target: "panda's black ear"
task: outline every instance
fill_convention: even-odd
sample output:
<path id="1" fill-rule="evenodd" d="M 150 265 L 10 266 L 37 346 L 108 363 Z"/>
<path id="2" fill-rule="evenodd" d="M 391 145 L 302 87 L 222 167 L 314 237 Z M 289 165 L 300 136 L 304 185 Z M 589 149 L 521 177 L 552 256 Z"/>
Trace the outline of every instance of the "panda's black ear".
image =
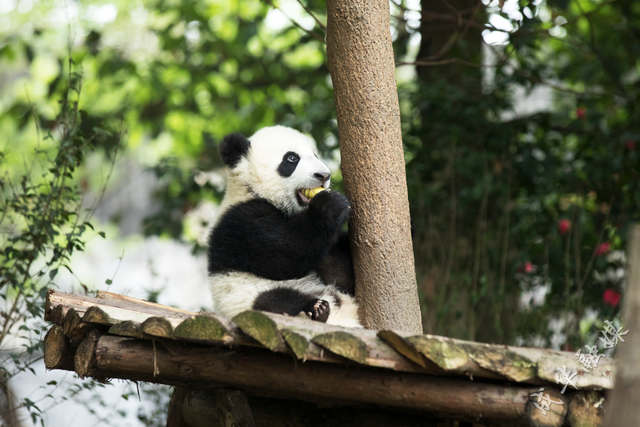
<path id="1" fill-rule="evenodd" d="M 241 134 L 239 133 L 232 133 L 227 135 L 226 135 L 220 145 L 219 152 L 221 158 L 225 164 L 231 168 L 234 168 L 239 163 L 243 156 L 247 154 L 250 146 L 250 141 Z"/>

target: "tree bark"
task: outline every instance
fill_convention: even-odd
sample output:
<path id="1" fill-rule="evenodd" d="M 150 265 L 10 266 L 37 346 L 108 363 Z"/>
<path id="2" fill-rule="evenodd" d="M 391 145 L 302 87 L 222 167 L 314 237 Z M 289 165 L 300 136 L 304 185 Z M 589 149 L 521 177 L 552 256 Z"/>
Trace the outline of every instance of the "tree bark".
<path id="1" fill-rule="evenodd" d="M 389 3 L 384 0 L 328 0 L 327 5 L 328 16 L 327 31 L 328 66 L 334 86 L 345 190 L 352 206 L 352 212 L 349 229 L 356 282 L 356 295 L 360 308 L 360 317 L 365 326 L 371 329 L 393 329 L 422 334 L 422 328 L 410 231 L 410 220 L 398 97 L 395 76 L 395 68 L 390 31 Z"/>
<path id="2" fill-rule="evenodd" d="M 606 411 L 606 427 L 636 426 L 640 424 L 640 373 L 638 368 L 640 364 L 640 224 L 636 224 L 631 228 L 627 260 L 628 266 L 628 272 L 625 290 L 623 310 L 623 328 L 620 332 L 629 331 L 624 337 L 625 343 L 620 342 L 616 348 L 616 353 L 619 362 L 615 385 L 613 392 L 609 394 L 610 403 Z"/>

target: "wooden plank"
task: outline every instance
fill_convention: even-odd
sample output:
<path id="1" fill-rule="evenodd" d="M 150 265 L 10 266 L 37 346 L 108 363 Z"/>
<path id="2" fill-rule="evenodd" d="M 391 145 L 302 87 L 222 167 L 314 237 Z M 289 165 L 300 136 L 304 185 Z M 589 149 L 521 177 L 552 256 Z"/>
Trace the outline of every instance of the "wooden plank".
<path id="1" fill-rule="evenodd" d="M 179 319 L 183 320 L 197 314 L 195 313 L 154 304 L 152 303 L 139 303 L 137 299 L 130 298 L 123 300 L 93 298 L 49 290 L 45 306 L 45 320 L 59 323 L 54 316 L 54 309 L 61 307 L 63 319 L 70 307 L 73 307 L 81 317 L 89 308 L 97 305 L 116 320 L 121 320 L 123 316 L 137 316 L 137 318 L 129 318 L 125 320 L 144 321 L 146 318 L 156 316 L 165 317 L 171 319 Z"/>

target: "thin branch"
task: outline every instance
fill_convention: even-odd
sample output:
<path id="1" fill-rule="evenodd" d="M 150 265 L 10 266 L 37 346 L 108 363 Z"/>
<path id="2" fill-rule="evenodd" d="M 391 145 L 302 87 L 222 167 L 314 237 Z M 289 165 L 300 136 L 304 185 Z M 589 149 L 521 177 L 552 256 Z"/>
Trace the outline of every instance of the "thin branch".
<path id="1" fill-rule="evenodd" d="M 326 25 L 321 22 L 302 2 L 301 0 L 297 0 L 298 2 L 301 6 L 316 22 L 322 29 L 326 31 Z"/>
<path id="2" fill-rule="evenodd" d="M 443 60 L 433 61 L 422 61 L 418 60 L 413 62 L 397 62 L 396 66 L 410 65 L 421 66 L 432 66 L 445 65 L 455 63 L 460 63 L 466 65 L 482 68 L 486 67 L 490 67 L 492 66 L 487 66 L 480 64 L 475 63 L 461 59 L 462 58 L 451 58 Z"/>
<path id="3" fill-rule="evenodd" d="M 270 0 L 263 0 L 265 3 L 278 10 L 286 17 L 297 27 L 303 31 L 307 33 L 314 38 L 324 44 L 326 44 L 326 42 L 324 38 L 315 32 L 311 30 L 308 30 L 301 26 L 300 24 L 290 17 L 279 8 Z"/>

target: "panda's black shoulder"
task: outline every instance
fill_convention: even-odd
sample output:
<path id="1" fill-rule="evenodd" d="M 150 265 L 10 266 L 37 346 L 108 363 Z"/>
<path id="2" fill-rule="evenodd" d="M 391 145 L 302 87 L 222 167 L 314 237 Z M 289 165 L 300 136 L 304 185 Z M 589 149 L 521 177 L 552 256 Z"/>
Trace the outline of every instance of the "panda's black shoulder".
<path id="1" fill-rule="evenodd" d="M 223 224 L 229 222 L 233 224 L 247 222 L 254 219 L 273 218 L 281 219 L 284 215 L 279 209 L 264 199 L 260 198 L 256 198 L 248 201 L 242 202 L 232 206 L 223 214 L 218 224 L 222 225 Z"/>

